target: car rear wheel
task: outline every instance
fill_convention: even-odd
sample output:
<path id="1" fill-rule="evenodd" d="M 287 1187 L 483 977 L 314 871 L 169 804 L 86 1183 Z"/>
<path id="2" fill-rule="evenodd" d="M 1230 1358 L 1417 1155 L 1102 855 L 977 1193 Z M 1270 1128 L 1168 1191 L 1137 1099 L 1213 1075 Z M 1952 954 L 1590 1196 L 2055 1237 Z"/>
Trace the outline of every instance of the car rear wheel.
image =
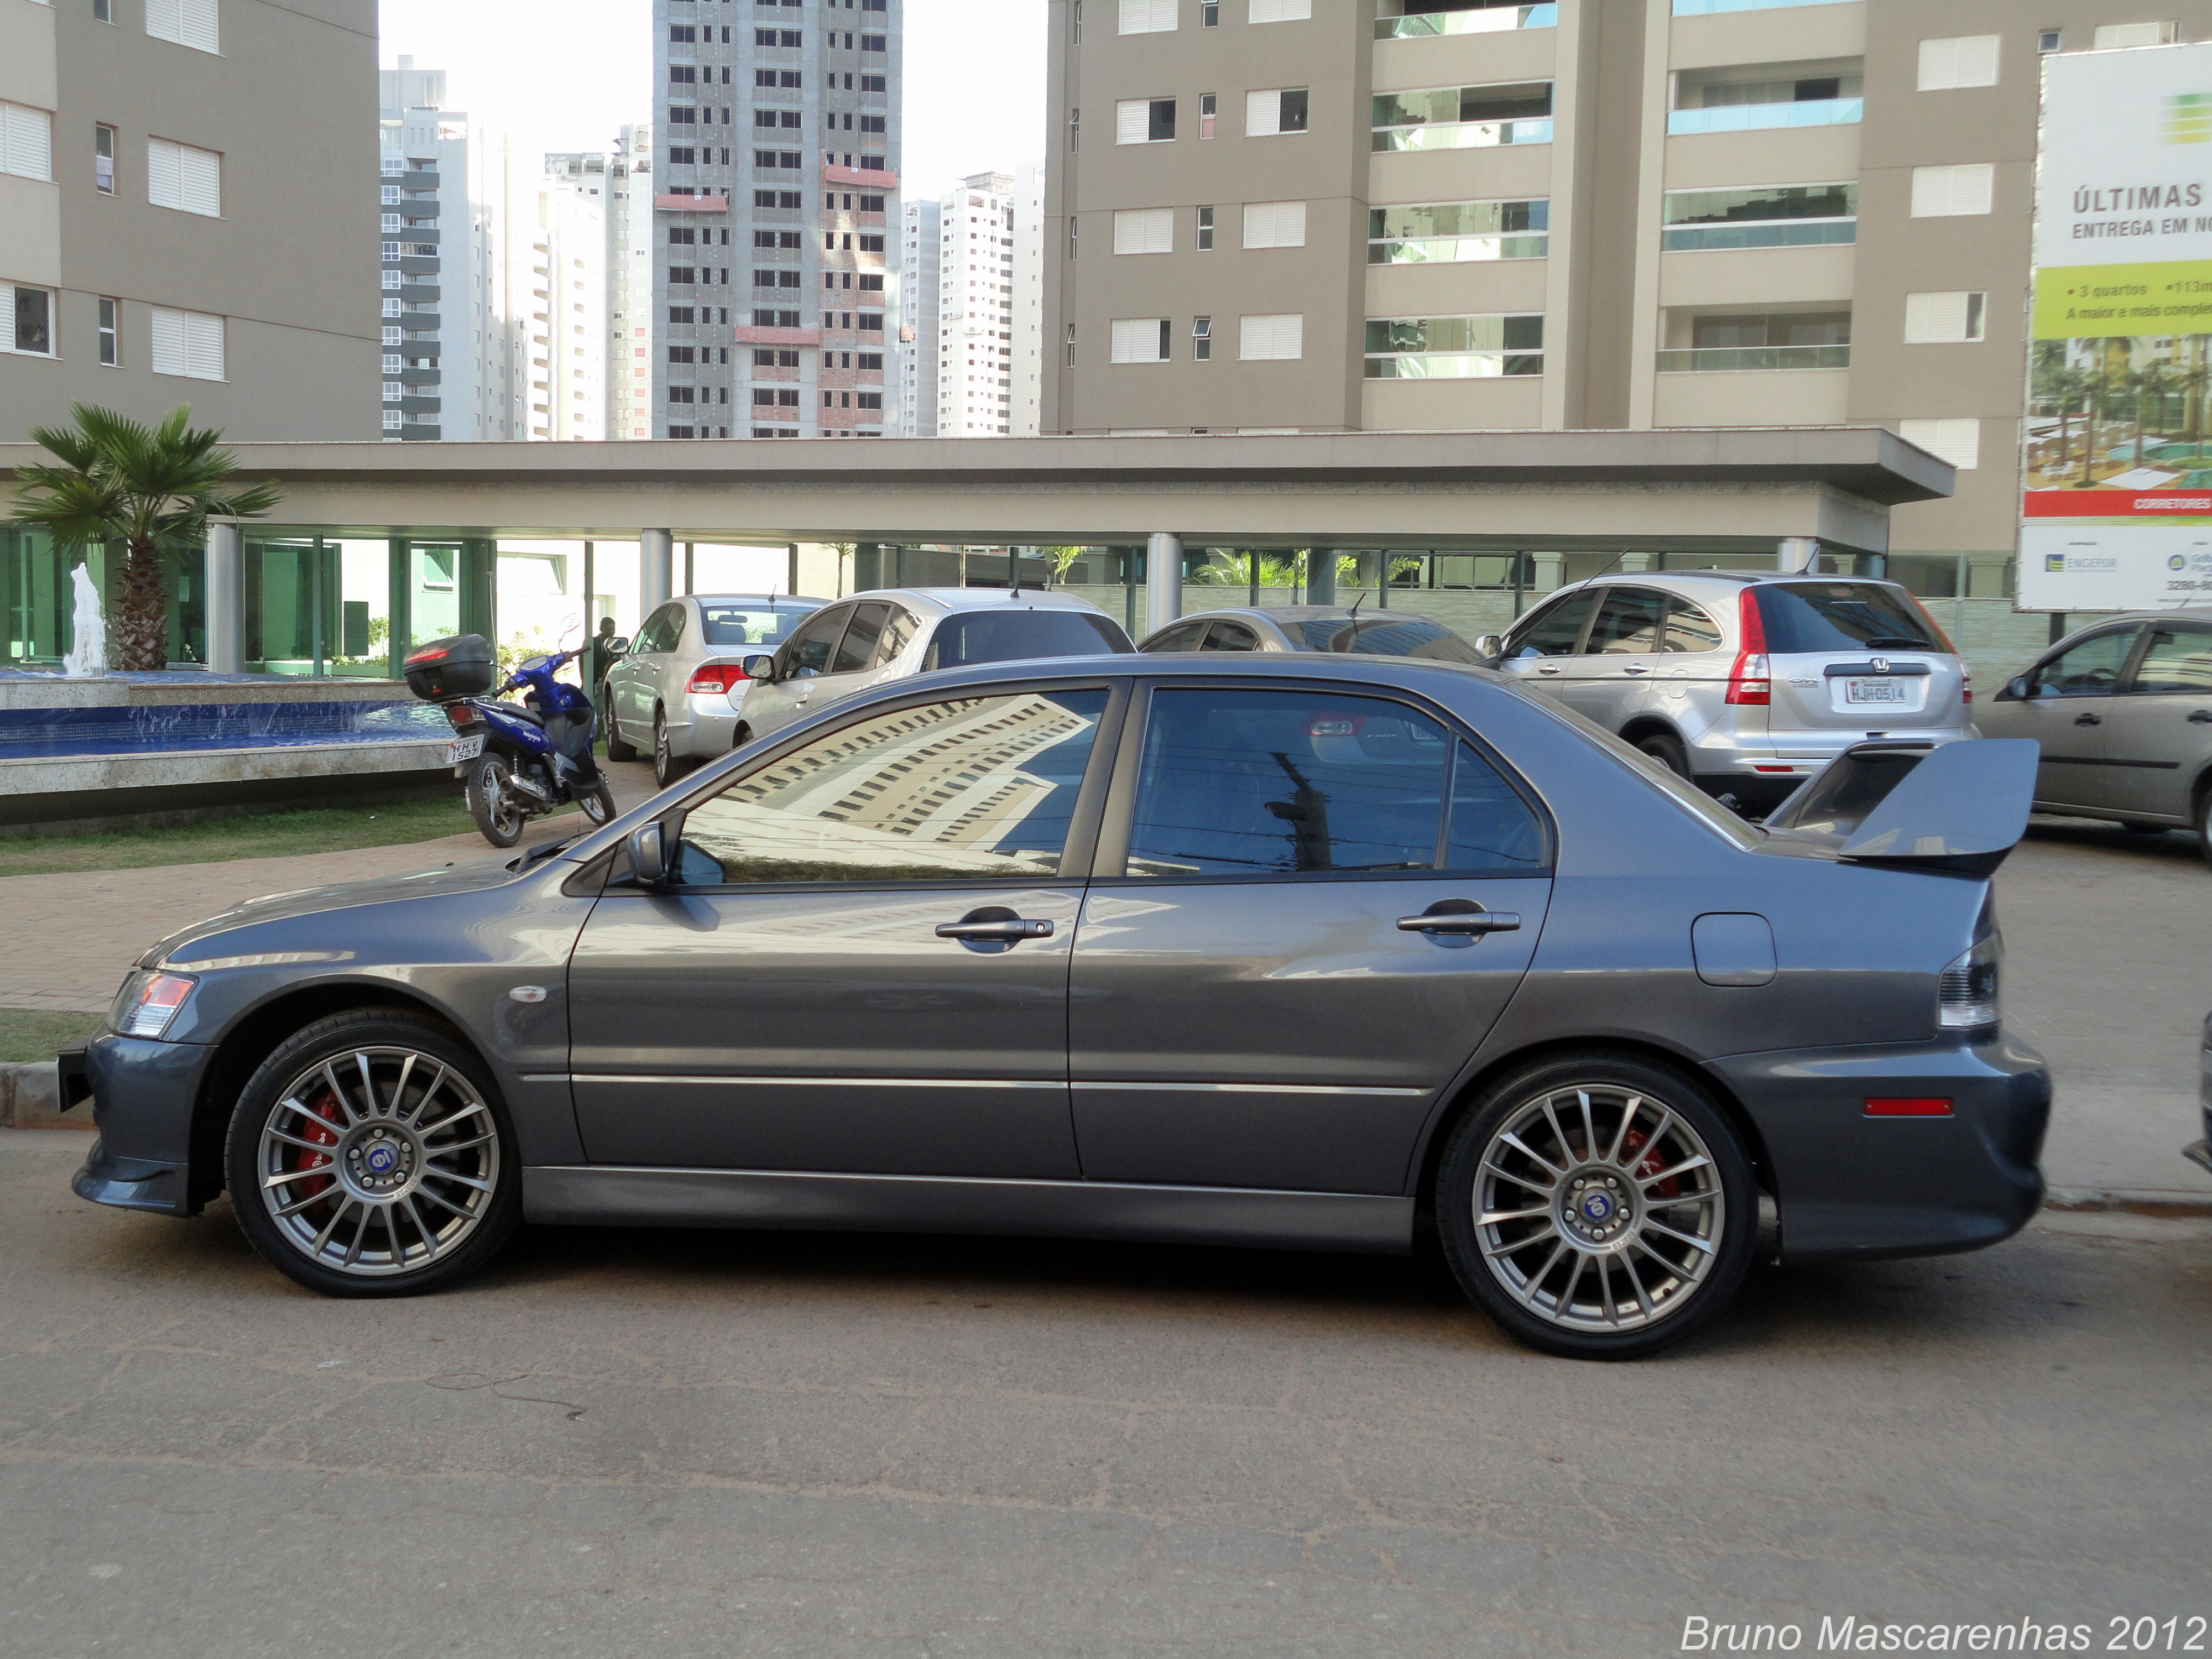
<path id="1" fill-rule="evenodd" d="M 1757 1197 L 1749 1159 L 1726 1116 L 1690 1079 L 1627 1055 L 1594 1051 L 1521 1068 L 1488 1088 L 1454 1132 L 1439 1168 L 1435 1203 L 1443 1249 L 1462 1288 L 1516 1339 L 1565 1358 L 1638 1358 L 1684 1339 L 1719 1313 L 1743 1282 L 1755 1244 Z"/>
<path id="2" fill-rule="evenodd" d="M 234 1210 L 248 1239 L 264 1259 L 304 1286 L 336 1297 L 380 1297 L 417 1293 L 448 1285 L 483 1267 L 513 1231 L 520 1217 L 520 1167 L 506 1111 L 478 1058 L 450 1030 L 426 1017 L 392 1010 L 360 1010 L 317 1022 L 282 1043 L 249 1080 L 233 1114 L 227 1140 L 227 1175 Z"/>
<path id="3" fill-rule="evenodd" d="M 690 763 L 674 755 L 664 711 L 655 710 L 653 745 L 653 761 L 656 782 L 662 789 L 670 787 L 691 769 Z"/>
<path id="4" fill-rule="evenodd" d="M 1650 733 L 1638 739 L 1634 745 L 1638 751 L 1686 781 L 1692 777 L 1686 748 L 1680 739 L 1668 733 Z"/>

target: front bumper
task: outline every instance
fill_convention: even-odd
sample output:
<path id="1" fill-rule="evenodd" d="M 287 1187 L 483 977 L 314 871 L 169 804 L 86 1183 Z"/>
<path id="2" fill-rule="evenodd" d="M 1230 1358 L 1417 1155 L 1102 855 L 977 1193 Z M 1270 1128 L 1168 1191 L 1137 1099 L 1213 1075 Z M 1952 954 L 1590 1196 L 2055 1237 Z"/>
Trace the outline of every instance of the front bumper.
<path id="1" fill-rule="evenodd" d="M 75 1194 L 88 1201 L 180 1216 L 196 1213 L 204 1198 L 196 1198 L 191 1173 L 194 1109 L 215 1050 L 212 1047 L 125 1037 L 105 1031 L 86 1045 L 82 1071 L 91 1089 L 99 1137 L 71 1183 Z M 210 1146 L 203 1156 L 220 1158 L 219 1146 Z M 213 1191 L 217 1181 L 202 1183 Z"/>
<path id="2" fill-rule="evenodd" d="M 2051 1078 L 2039 1054 L 2001 1035 L 1982 1040 L 1769 1052 L 1708 1061 L 1707 1068 L 1745 1104 L 1765 1144 L 1780 1218 L 1782 1252 L 1786 1261 L 1861 1260 L 1943 1254 L 1984 1248 L 2012 1236 L 2037 1212 L 2045 1190 L 2039 1160 L 2051 1101 Z M 1882 1097 L 1943 1097 L 1953 1103 L 1948 1116 L 1867 1116 L 1866 1100 Z"/>

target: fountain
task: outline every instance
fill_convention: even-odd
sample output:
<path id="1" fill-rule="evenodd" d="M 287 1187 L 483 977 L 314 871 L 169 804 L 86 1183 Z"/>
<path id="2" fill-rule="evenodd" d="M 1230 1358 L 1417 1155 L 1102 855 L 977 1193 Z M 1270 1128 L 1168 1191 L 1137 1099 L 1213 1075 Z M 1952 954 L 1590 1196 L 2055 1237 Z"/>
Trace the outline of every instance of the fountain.
<path id="1" fill-rule="evenodd" d="M 67 678 L 93 678 L 106 675 L 106 628 L 99 595 L 85 564 L 78 563 L 71 571 L 74 601 L 72 615 L 72 644 L 64 660 L 64 675 Z"/>

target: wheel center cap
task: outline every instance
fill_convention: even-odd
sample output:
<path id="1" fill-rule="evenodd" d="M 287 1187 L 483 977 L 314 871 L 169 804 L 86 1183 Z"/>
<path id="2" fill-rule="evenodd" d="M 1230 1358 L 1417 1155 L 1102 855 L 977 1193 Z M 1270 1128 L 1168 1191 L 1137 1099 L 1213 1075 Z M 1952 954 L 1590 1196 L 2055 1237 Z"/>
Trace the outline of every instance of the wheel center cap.
<path id="1" fill-rule="evenodd" d="M 398 1148 L 388 1143 L 380 1143 L 369 1148 L 363 1159 L 365 1168 L 372 1174 L 386 1175 L 397 1167 L 400 1160 Z"/>
<path id="2" fill-rule="evenodd" d="M 414 1145 L 404 1132 L 380 1127 L 355 1140 L 344 1152 L 345 1171 L 356 1189 L 366 1197 L 382 1198 L 399 1190 L 411 1180 L 415 1155 Z"/>
<path id="3" fill-rule="evenodd" d="M 1581 1200 L 1580 1208 L 1584 1218 L 1594 1224 L 1602 1224 L 1612 1217 L 1616 1208 L 1615 1202 L 1608 1194 L 1601 1191 L 1589 1191 L 1585 1193 Z"/>

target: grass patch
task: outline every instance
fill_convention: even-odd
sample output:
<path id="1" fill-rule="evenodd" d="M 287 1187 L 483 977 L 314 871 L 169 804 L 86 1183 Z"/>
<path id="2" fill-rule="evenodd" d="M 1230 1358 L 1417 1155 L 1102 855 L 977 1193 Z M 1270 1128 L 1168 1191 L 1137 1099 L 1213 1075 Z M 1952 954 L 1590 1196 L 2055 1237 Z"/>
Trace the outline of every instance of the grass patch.
<path id="1" fill-rule="evenodd" d="M 40 1009 L 0 1008 L 0 1063 L 52 1060 L 58 1048 L 76 1042 L 97 1031 L 104 1022 L 104 1015 L 74 1012 Z"/>
<path id="2" fill-rule="evenodd" d="M 171 824 L 0 841 L 0 877 L 65 872 L 100 871 L 336 852 L 410 842 L 475 830 L 458 784 L 450 797 L 367 806 L 304 809 Z"/>

